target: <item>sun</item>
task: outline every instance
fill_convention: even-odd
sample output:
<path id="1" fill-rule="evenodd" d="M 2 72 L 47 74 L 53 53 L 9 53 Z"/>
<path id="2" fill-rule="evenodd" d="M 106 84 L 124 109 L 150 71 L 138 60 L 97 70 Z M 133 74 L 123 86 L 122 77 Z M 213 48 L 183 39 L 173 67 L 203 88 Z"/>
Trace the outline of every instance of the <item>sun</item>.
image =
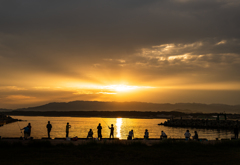
<path id="1" fill-rule="evenodd" d="M 124 85 L 119 85 L 115 87 L 115 90 L 119 92 L 124 91 L 128 91 L 129 89 L 129 87 Z"/>

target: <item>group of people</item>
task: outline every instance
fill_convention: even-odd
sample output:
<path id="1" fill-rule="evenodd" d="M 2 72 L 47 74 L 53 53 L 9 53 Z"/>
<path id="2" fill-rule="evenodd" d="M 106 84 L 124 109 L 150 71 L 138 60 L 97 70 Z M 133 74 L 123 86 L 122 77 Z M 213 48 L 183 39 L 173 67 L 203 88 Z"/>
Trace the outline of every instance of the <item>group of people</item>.
<path id="1" fill-rule="evenodd" d="M 184 135 L 186 140 L 189 140 L 191 136 L 191 132 L 190 134 L 189 130 L 187 130 Z M 192 137 L 193 140 L 198 140 L 198 135 L 197 131 L 194 131 L 195 135 L 193 136 Z"/>
<path id="2" fill-rule="evenodd" d="M 27 139 L 31 134 L 31 127 L 32 129 L 31 123 L 28 123 L 28 125 L 22 129 L 20 130 L 24 130 L 24 138 Z M 99 125 L 97 127 L 98 139 L 102 140 L 102 127 L 100 122 Z M 50 133 L 52 128 L 52 124 L 51 126 L 50 122 L 49 120 L 47 125 L 46 125 L 48 136 L 49 139 L 50 137 Z M 108 127 L 110 130 L 110 134 L 109 138 L 114 138 L 114 128 L 112 123 L 110 128 L 108 125 Z M 191 138 L 191 134 L 188 129 L 184 134 L 186 140 L 189 140 Z M 68 124 L 70 123 L 67 123 L 66 128 L 66 138 L 68 138 L 69 134 L 69 130 L 71 127 L 72 126 Z M 130 140 L 132 140 L 134 136 L 133 130 L 130 130 L 127 139 Z M 236 128 L 234 130 L 235 138 L 238 139 L 238 135 L 239 131 L 237 125 Z M 166 132 L 162 131 L 161 132 L 160 138 L 162 139 L 167 138 Z M 88 133 L 87 138 L 93 138 L 93 132 L 91 128 Z M 194 140 L 198 140 L 198 135 L 197 131 L 194 131 L 194 136 L 192 136 L 193 141 Z M 144 139 L 148 139 L 149 137 L 149 133 L 147 129 L 146 128 L 144 135 Z"/>
<path id="3" fill-rule="evenodd" d="M 188 129 L 187 131 L 186 129 L 186 132 L 184 134 L 186 140 L 189 140 L 191 138 L 191 134 Z M 162 139 L 167 138 L 167 136 L 165 132 L 163 131 L 161 131 L 160 139 L 161 138 Z M 195 135 L 193 136 L 192 137 L 193 140 L 198 140 L 198 135 L 197 131 L 194 131 Z"/>
<path id="4" fill-rule="evenodd" d="M 101 141 L 102 137 L 102 127 L 100 123 L 99 124 L 97 128 L 98 132 L 97 130 L 98 134 L 98 139 L 100 139 Z M 112 123 L 110 128 L 108 125 L 108 127 L 110 130 L 110 134 L 109 138 L 114 138 L 114 128 Z M 87 138 L 93 138 L 93 132 L 91 128 L 88 133 Z"/>

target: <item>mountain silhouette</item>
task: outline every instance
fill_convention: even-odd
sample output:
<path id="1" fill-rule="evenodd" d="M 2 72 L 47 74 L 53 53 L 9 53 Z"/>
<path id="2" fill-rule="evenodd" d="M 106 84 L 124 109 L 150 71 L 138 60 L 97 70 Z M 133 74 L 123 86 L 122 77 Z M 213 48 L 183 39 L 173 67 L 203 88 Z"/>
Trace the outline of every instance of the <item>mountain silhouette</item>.
<path id="1" fill-rule="evenodd" d="M 216 104 L 212 104 L 190 103 L 178 103 L 174 104 L 166 103 L 157 103 L 135 102 L 111 102 L 91 101 L 74 101 L 70 102 L 54 102 L 39 106 L 17 109 L 14 111 L 176 111 L 188 113 L 193 113 L 197 112 L 208 113 L 220 112 L 233 113 L 239 113 L 240 111 L 240 105 L 236 105 Z"/>

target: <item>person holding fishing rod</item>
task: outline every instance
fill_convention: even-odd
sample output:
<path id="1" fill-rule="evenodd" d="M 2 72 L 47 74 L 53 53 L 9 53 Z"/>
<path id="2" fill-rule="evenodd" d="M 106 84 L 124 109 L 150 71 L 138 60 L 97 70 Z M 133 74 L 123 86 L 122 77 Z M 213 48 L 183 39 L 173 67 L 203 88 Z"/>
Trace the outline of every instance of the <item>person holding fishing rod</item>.
<path id="1" fill-rule="evenodd" d="M 111 138 L 111 135 L 114 140 L 114 128 L 112 123 L 110 128 L 108 125 L 108 127 L 110 130 L 110 137 L 108 138 Z"/>
<path id="2" fill-rule="evenodd" d="M 27 139 L 30 135 L 30 128 L 27 126 L 22 129 L 20 130 L 24 130 L 24 139 Z"/>

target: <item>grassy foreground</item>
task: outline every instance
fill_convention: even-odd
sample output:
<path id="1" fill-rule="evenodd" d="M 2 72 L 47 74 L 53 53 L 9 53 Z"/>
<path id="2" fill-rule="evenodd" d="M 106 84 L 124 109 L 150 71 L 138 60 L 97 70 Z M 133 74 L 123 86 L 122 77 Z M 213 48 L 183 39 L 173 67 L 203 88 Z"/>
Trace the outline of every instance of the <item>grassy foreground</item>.
<path id="1" fill-rule="evenodd" d="M 182 164 L 186 165 L 199 164 L 214 164 L 218 165 L 225 164 L 240 164 L 240 141 L 232 141 L 215 144 L 203 144 L 195 142 L 176 142 L 168 141 L 159 143 L 152 146 L 146 146 L 145 144 L 137 142 L 126 145 L 118 143 L 109 144 L 107 143 L 102 144 L 93 142 L 79 145 L 78 146 L 71 144 L 61 144 L 54 146 L 48 141 L 38 142 L 31 142 L 26 145 L 19 143 L 14 143 L 12 144 L 4 142 L 0 140 L 0 165 L 7 165 L 63 165 L 68 164 L 72 165 L 79 164 L 102 164 L 106 165 L 131 164 L 141 164 L 145 165 L 156 164 L 174 164 L 178 165 Z"/>

